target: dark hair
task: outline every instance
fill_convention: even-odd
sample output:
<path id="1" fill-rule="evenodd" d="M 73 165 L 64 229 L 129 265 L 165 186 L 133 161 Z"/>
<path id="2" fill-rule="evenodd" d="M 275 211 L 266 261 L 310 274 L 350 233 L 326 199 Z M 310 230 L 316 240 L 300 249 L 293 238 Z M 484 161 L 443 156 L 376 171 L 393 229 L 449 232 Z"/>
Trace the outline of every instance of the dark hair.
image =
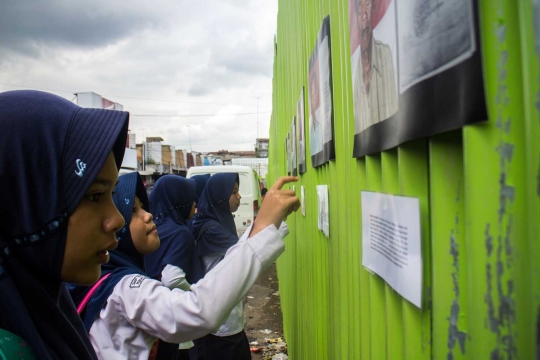
<path id="1" fill-rule="evenodd" d="M 268 191 L 267 188 L 262 188 L 261 190 L 261 194 L 262 196 L 266 195 L 267 191 Z"/>

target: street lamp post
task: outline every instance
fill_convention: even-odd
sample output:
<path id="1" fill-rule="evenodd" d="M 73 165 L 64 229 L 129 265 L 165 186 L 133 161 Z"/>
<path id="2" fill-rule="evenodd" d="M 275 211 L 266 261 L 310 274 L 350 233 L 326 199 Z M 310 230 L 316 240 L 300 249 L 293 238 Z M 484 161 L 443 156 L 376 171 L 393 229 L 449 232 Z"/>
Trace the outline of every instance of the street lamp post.
<path id="1" fill-rule="evenodd" d="M 190 129 L 190 125 L 185 125 L 188 127 L 188 131 L 190 144 L 190 151 L 192 154 L 192 145 L 191 138 Z"/>

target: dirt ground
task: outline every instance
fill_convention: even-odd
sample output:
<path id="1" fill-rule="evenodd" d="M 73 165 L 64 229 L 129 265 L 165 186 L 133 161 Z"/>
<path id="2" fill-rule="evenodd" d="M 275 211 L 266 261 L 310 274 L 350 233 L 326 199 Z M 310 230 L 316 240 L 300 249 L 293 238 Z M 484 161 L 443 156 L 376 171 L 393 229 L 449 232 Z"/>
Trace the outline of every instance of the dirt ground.
<path id="1" fill-rule="evenodd" d="M 252 359 L 261 360 L 271 358 L 272 355 L 278 352 L 282 352 L 286 354 L 286 350 L 282 351 L 277 350 L 278 346 L 269 344 L 266 340 L 281 338 L 284 343 L 286 341 L 283 335 L 283 322 L 278 289 L 278 282 L 275 262 L 263 272 L 248 294 L 244 307 L 246 322 L 245 330 L 250 343 L 256 341 L 258 344 L 250 346 L 263 349 L 257 353 L 252 352 Z M 281 350 L 283 344 L 278 344 Z M 269 329 L 272 333 L 266 333 Z"/>

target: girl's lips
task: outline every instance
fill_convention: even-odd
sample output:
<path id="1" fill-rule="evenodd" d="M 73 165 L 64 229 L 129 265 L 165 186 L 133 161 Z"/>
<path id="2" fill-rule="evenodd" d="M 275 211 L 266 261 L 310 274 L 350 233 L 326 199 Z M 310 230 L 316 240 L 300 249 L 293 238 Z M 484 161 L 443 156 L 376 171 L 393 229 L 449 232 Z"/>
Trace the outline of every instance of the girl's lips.
<path id="1" fill-rule="evenodd" d="M 157 231 L 157 229 L 155 225 L 154 225 L 151 230 L 147 233 L 147 235 L 155 231 Z"/>

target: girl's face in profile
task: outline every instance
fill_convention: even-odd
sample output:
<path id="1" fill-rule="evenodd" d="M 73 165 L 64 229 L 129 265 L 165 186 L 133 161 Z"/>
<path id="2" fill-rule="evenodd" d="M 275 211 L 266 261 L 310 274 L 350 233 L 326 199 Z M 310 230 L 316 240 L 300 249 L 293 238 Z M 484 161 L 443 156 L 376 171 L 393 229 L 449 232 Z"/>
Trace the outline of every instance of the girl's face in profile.
<path id="1" fill-rule="evenodd" d="M 196 212 L 196 204 L 197 203 L 193 202 L 190 213 L 187 219 L 185 220 L 189 220 L 193 219 L 194 216 Z"/>
<path id="2" fill-rule="evenodd" d="M 65 249 L 61 272 L 62 281 L 76 284 L 91 285 L 99 279 L 101 272 L 101 265 L 109 262 L 109 255 L 108 251 L 116 248 L 118 244 L 115 233 L 124 226 L 124 219 L 115 206 L 112 197 L 113 190 L 118 180 L 118 172 L 112 151 L 108 157 L 105 164 L 81 201 L 69 219 Z"/>
<path id="3" fill-rule="evenodd" d="M 138 197 L 135 198 L 132 217 L 129 226 L 132 239 L 135 248 L 140 254 L 145 255 L 154 251 L 160 246 L 160 241 L 157 229 L 154 223 L 152 214 L 144 210 L 142 203 Z"/>
<path id="4" fill-rule="evenodd" d="M 229 200 L 230 209 L 231 213 L 237 211 L 240 205 L 240 202 L 241 196 L 239 192 L 239 187 L 238 183 L 235 182 L 235 184 Z"/>

